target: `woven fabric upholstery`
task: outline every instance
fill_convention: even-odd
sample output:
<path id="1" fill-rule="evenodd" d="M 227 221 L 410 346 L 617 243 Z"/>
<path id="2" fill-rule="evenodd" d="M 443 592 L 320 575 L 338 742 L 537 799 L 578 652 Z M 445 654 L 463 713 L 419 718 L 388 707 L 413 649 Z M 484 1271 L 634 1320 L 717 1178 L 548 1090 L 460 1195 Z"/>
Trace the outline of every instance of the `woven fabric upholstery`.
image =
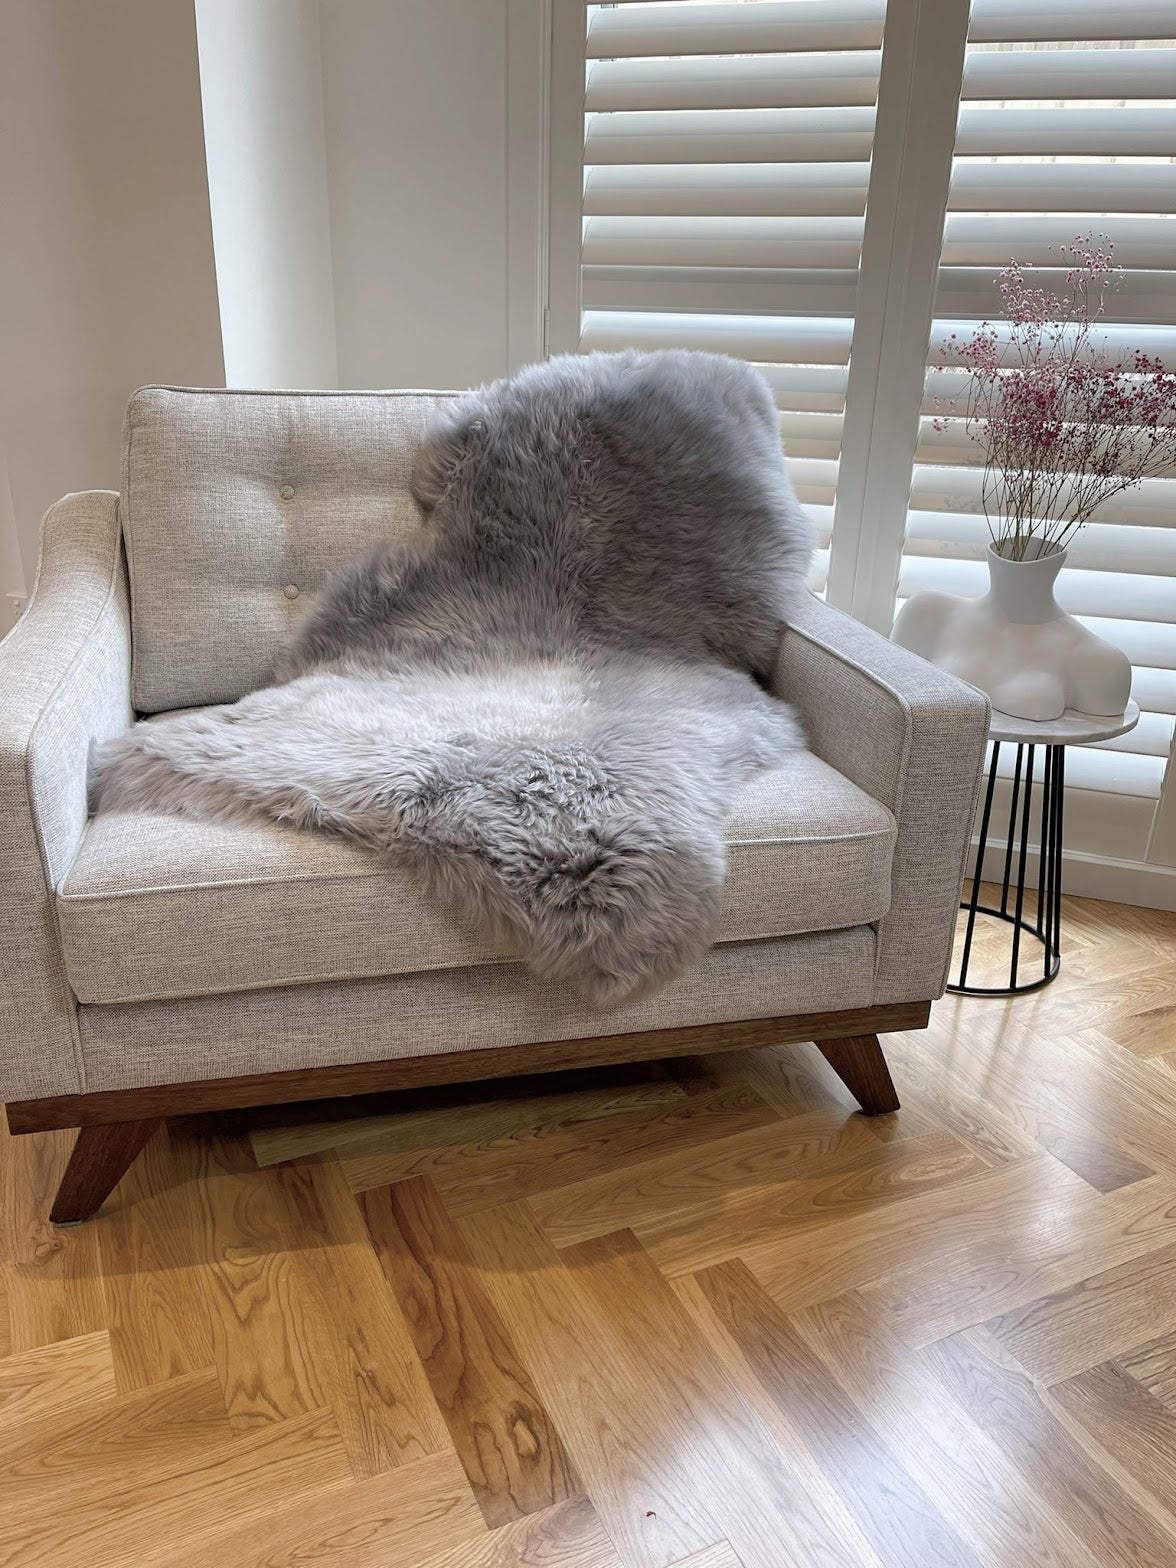
<path id="1" fill-rule="evenodd" d="M 128 418 L 123 501 L 106 492 L 67 497 L 46 516 L 37 587 L 24 617 L 0 647 L 0 1096 L 10 1100 L 217 1076 L 929 998 L 942 991 L 988 716 L 984 697 L 814 600 L 782 642 L 776 686 L 803 711 L 812 754 L 753 784 L 732 819 L 731 876 L 719 947 L 657 997 L 606 1013 L 588 1008 L 488 949 L 389 872 L 342 845 L 265 829 L 233 830 L 145 818 L 85 823 L 89 746 L 128 725 L 134 707 L 151 711 L 231 699 L 262 682 L 300 597 L 364 546 L 418 523 L 407 488 L 412 449 L 442 394 L 258 394 L 151 390 L 135 395 Z M 129 608 L 119 518 L 127 531 L 134 604 Z M 78 1006 L 73 986 L 106 1002 Z"/>
<path id="2" fill-rule="evenodd" d="M 83 1087 L 75 1008 L 60 952 L 53 894 L 75 853 L 85 828 L 87 759 L 90 742 L 124 729 L 130 721 L 129 684 L 130 645 L 125 578 L 114 493 L 68 495 L 44 518 L 40 566 L 34 592 L 22 619 L 0 645 L 0 1099 L 73 1092 Z"/>
<path id="3" fill-rule="evenodd" d="M 439 402 L 454 394 L 431 392 L 337 393 L 201 391 L 148 386 L 131 397 L 124 428 L 120 515 L 126 539 L 132 605 L 134 705 L 141 713 L 232 700 L 266 683 L 276 654 L 300 608 L 332 572 L 382 539 L 410 534 L 421 521 L 408 486 L 415 447 Z"/>
<path id="4" fill-rule="evenodd" d="M 521 965 L 492 965 L 335 984 L 279 988 L 183 1001 L 83 1007 L 78 1009 L 87 1083 L 91 1091 L 176 1082 L 565 1039 L 867 1005 L 872 983 L 875 941 L 873 928 L 865 926 L 846 931 L 720 946 L 654 998 L 607 1011 L 584 1006 L 566 989 L 537 982 Z"/>
<path id="5" fill-rule="evenodd" d="M 890 911 L 880 925 L 874 1003 L 881 1004 L 939 997 L 945 988 L 966 852 L 974 819 L 990 711 L 984 694 L 810 596 L 782 640 L 773 686 L 801 709 L 813 750 L 875 799 L 888 805 L 898 820 Z"/>
<path id="6" fill-rule="evenodd" d="M 109 815 L 93 821 L 57 900 L 70 985 L 83 1003 L 106 1003 L 203 995 L 304 982 L 321 982 L 501 962 L 511 955 L 447 914 L 402 871 L 381 867 L 369 854 L 323 836 L 268 827 L 195 823 L 176 818 Z M 801 752 L 784 767 L 760 775 L 739 795 L 729 825 L 729 869 L 718 939 L 731 941 L 847 927 L 882 918 L 890 902 L 890 865 L 896 829 L 891 813 L 814 755 Z"/>

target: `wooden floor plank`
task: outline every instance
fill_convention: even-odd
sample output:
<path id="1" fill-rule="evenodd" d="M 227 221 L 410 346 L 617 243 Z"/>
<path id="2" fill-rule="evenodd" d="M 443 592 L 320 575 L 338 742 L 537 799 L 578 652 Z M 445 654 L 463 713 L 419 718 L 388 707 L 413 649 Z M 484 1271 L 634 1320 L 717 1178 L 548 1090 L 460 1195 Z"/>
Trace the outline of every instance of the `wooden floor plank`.
<path id="1" fill-rule="evenodd" d="M 1103 1568 L 1098 1559 L 1025 1482 L 1018 1468 L 914 1357 L 885 1333 L 861 1297 L 852 1293 L 794 1313 L 792 1320 L 800 1334 L 828 1368 L 901 1465 L 933 1501 L 941 1514 L 988 1568 Z"/>
<path id="2" fill-rule="evenodd" d="M 1132 1378 L 1163 1403 L 1176 1412 L 1176 1326 L 1172 1331 L 1158 1336 L 1119 1354 L 1116 1359 Z"/>
<path id="3" fill-rule="evenodd" d="M 105 1330 L 77 1338 L 63 1340 L 0 1360 L 0 1432 L 21 1430 L 24 1423 L 53 1416 L 58 1410 L 75 1408 L 104 1399 L 113 1399 L 117 1392 L 109 1335 Z"/>
<path id="4" fill-rule="evenodd" d="M 746 1266 L 735 1260 L 701 1272 L 696 1278 L 723 1325 L 767 1391 L 793 1421 L 800 1421 L 818 1460 L 882 1562 L 890 1568 L 977 1568 L 977 1559 L 922 1490 L 895 1459 L 830 1372 L 765 1293 Z"/>
<path id="5" fill-rule="evenodd" d="M 865 1289 L 866 1298 L 886 1315 L 890 1326 L 910 1345 L 926 1344 L 1067 1287 L 1094 1273 L 1176 1241 L 1176 1183 L 1166 1173 L 1105 1195 L 1078 1192 L 1068 1201 L 1037 1208 L 1018 1204 L 1001 1227 L 936 1261 L 933 1267 L 920 1260 L 886 1274 Z"/>
<path id="6" fill-rule="evenodd" d="M 1085 1434 L 1098 1446 L 1093 1456 L 1096 1464 L 1100 1451 L 1111 1456 L 1140 1488 L 1149 1494 L 1169 1532 L 1176 1528 L 1176 1413 L 1137 1382 L 1120 1362 L 1110 1361 L 1052 1386 L 1048 1398 L 1069 1418 L 1073 1428 Z"/>
<path id="7" fill-rule="evenodd" d="M 450 1452 L 412 1461 L 391 1472 L 301 1498 L 279 1498 L 272 1509 L 239 1522 L 224 1518 L 218 1531 L 204 1536 L 198 1546 L 166 1559 L 167 1568 L 285 1568 L 422 1568 L 445 1559 L 449 1552 L 469 1554 L 465 1560 L 475 1565 L 485 1539 L 485 1526 L 456 1455 Z"/>
<path id="8" fill-rule="evenodd" d="M 743 1568 L 733 1546 L 727 1541 L 717 1541 L 711 1546 L 707 1546 L 706 1551 L 695 1552 L 680 1563 L 674 1563 L 674 1568 Z"/>
<path id="9" fill-rule="evenodd" d="M 666 1568 L 711 1545 L 724 1534 L 697 1487 L 686 1455 L 681 1401 L 672 1384 L 633 1376 L 625 1354 L 625 1341 L 596 1316 L 525 1202 L 480 1212 L 462 1222 L 461 1230 L 486 1287 L 526 1350 L 529 1369 L 568 1446 L 588 1495 L 627 1568 Z"/>
<path id="10" fill-rule="evenodd" d="M 94 1227 L 100 1250 L 108 1322 L 118 1384 L 123 1391 L 139 1389 L 213 1365 L 215 1360 L 208 1300 L 201 1275 L 202 1255 L 186 1183 L 198 1170 L 192 1143 L 170 1137 L 165 1127 L 148 1144 L 107 1203 Z"/>
<path id="11" fill-rule="evenodd" d="M 412 1558 L 413 1568 L 625 1568 L 587 1499 L 579 1496 L 499 1528 L 480 1539 L 471 1539 L 445 1550 Z M 726 1565 L 717 1559 L 708 1568 L 740 1568 L 729 1557 Z"/>
<path id="12" fill-rule="evenodd" d="M 592 1127 L 593 1123 L 622 1114 L 654 1111 L 684 1098 L 685 1091 L 659 1062 L 622 1064 L 555 1075 L 525 1076 L 478 1084 L 462 1084 L 376 1096 L 380 1108 L 366 1112 L 343 1100 L 297 1108 L 289 1121 L 255 1126 L 248 1135 L 258 1165 L 270 1165 L 331 1152 L 350 1155 L 358 1149 L 401 1153 L 405 1163 L 389 1181 L 417 1174 L 435 1174 L 434 1163 L 463 1148 L 473 1150 L 505 1140 L 524 1140 Z"/>
<path id="13" fill-rule="evenodd" d="M 227 1141 L 213 1138 L 199 1144 L 200 1170 L 184 1189 L 192 1206 L 191 1226 L 201 1264 L 199 1273 L 206 1295 L 215 1363 L 221 1373 L 227 1409 L 234 1430 L 242 1432 L 306 1415 L 326 1405 L 327 1395 L 321 1368 L 313 1354 L 309 1320 L 314 1304 L 294 1252 L 291 1211 L 279 1178 L 271 1171 L 248 1171 L 249 1180 L 240 1180 L 241 1150 Z"/>
<path id="14" fill-rule="evenodd" d="M 542 1130 L 489 1144 L 481 1143 L 437 1152 L 426 1162 L 406 1161 L 401 1151 L 348 1150 L 345 1168 L 351 1185 L 356 1191 L 401 1180 L 414 1173 L 428 1173 L 443 1194 L 447 1210 L 456 1217 L 587 1178 L 605 1167 L 619 1175 L 663 1151 L 706 1148 L 712 1140 L 767 1126 L 779 1126 L 778 1115 L 747 1087 L 734 1087 L 704 1098 L 680 1093 L 666 1104 L 635 1111 L 629 1109 L 556 1131 Z"/>
<path id="15" fill-rule="evenodd" d="M 1091 1056 L 1074 1037 L 1035 1033 L 1020 1017 L 1000 1030 L 982 1021 L 973 1026 L 975 1038 L 965 1046 L 947 1043 L 940 1023 L 927 1039 L 908 1038 L 952 1093 L 959 1088 L 984 1098 L 1100 1191 L 1108 1191 L 1158 1170 L 1176 1171 L 1176 1123 L 1155 1112 L 1119 1079 L 1110 1065 Z M 976 1048 L 986 1036 L 1000 1042 L 1001 1049 Z"/>
<path id="16" fill-rule="evenodd" d="M 0 1117 L 0 1168 L 5 1178 L 0 1184 L 0 1258 L 5 1264 L 7 1312 L 11 1349 L 18 1352 L 107 1329 L 96 1226 L 61 1228 L 48 1224 L 46 1196 L 55 1192 L 66 1167 L 75 1135 L 67 1131 L 11 1136 Z"/>
<path id="17" fill-rule="evenodd" d="M 1030 1379 L 1017 1369 L 999 1363 L 966 1333 L 939 1342 L 918 1353 L 977 1424 L 1016 1465 L 1028 1484 L 1094 1553 L 1102 1568 L 1169 1568 L 1176 1559 L 1176 1538 L 1145 1512 L 1078 1444 L 1045 1404 Z"/>
<path id="18" fill-rule="evenodd" d="M 125 1475 L 141 1467 L 156 1468 L 197 1461 L 205 1452 L 229 1441 L 231 1434 L 215 1368 L 209 1368 L 127 1396 L 74 1402 L 68 1409 L 0 1429 L 0 1495 L 8 1509 L 70 1507 L 76 1493 L 117 1489 Z"/>
<path id="19" fill-rule="evenodd" d="M 876 1216 L 889 1205 L 899 1208 L 925 1192 L 940 1194 L 947 1185 L 988 1170 L 971 1151 L 946 1134 L 907 1143 L 875 1145 L 877 1150 L 836 1175 L 799 1178 L 773 1186 L 752 1187 L 635 1223 L 634 1229 L 659 1267 L 669 1273 L 693 1271 L 770 1242 L 774 1244 L 837 1218 L 864 1212 Z"/>
<path id="20" fill-rule="evenodd" d="M 1088 1277 L 986 1321 L 976 1332 L 1014 1358 L 1026 1371 L 1046 1384 L 1059 1381 L 1097 1364 L 1171 1326 L 1176 1298 L 1176 1244 L 1170 1244 Z"/>
<path id="21" fill-rule="evenodd" d="M 684 1458 L 693 1484 L 745 1568 L 774 1568 L 781 1562 L 839 1562 L 859 1564 L 864 1560 L 859 1535 L 846 1531 L 830 1510 L 821 1510 L 787 1465 L 765 1426 L 732 1388 L 723 1371 L 700 1342 L 679 1302 L 632 1232 L 621 1232 L 563 1249 L 562 1256 L 579 1292 L 588 1299 L 595 1317 L 625 1341 L 633 1377 L 640 1377 L 642 1390 L 672 1389 L 679 1405 L 679 1429 L 692 1434 Z M 693 1410 L 707 1411 L 706 1421 L 691 1418 Z"/>
<path id="22" fill-rule="evenodd" d="M 674 1568 L 743 1568 L 730 1543 L 720 1542 L 696 1554 L 674 1566 Z"/>
<path id="23" fill-rule="evenodd" d="M 1016 1163 L 1039 1151 L 1041 1146 L 1022 1123 L 1002 1112 L 989 1096 L 946 1079 L 939 1066 L 940 1052 L 923 1050 L 915 1035 L 902 1034 L 886 1038 L 886 1053 L 893 1069 L 903 1084 L 904 1109 L 911 1102 L 932 1126 L 947 1128 L 994 1165 Z M 956 1040 L 958 1036 L 936 1015 L 936 1038 Z M 960 1020 L 965 1037 L 969 1027 L 966 1019 Z"/>
<path id="24" fill-rule="evenodd" d="M 227 1518 L 241 1525 L 262 1518 L 288 1501 L 300 1500 L 304 1507 L 336 1488 L 351 1488 L 352 1478 L 336 1426 L 328 1412 L 319 1412 L 237 1437 L 200 1456 L 194 1463 L 129 1469 L 121 1485 L 93 1492 L 73 1488 L 69 1507 L 44 1512 L 26 1510 L 0 1519 L 0 1560 L 29 1568 L 59 1568 L 79 1561 L 130 1568 L 170 1568 L 179 1550 L 220 1532 Z"/>
<path id="25" fill-rule="evenodd" d="M 481 1284 L 461 1239 L 428 1177 L 419 1177 L 361 1195 L 361 1209 L 389 1285 L 400 1305 L 434 1395 L 488 1526 L 493 1528 L 576 1495 L 579 1484 L 560 1437 L 498 1313 Z"/>
<path id="26" fill-rule="evenodd" d="M 835 1107 L 783 1119 L 773 1117 L 767 1125 L 711 1139 L 705 1144 L 651 1156 L 621 1170 L 607 1169 L 571 1182 L 552 1181 L 530 1198 L 531 1207 L 554 1242 L 561 1247 L 620 1229 L 655 1223 L 662 1216 L 704 1215 L 747 1190 L 756 1191 L 800 1177 L 811 1179 L 848 1170 L 894 1165 L 897 1157 L 880 1149 L 866 1119 Z"/>
<path id="27" fill-rule="evenodd" d="M 739 1253 L 781 1307 L 789 1311 L 866 1284 L 899 1268 L 936 1268 L 947 1255 L 972 1240 L 998 1245 L 1012 1225 L 1034 1225 L 1041 1214 L 1078 1203 L 1085 1205 L 1096 1196 L 1086 1183 L 1046 1154 L 1022 1164 L 998 1169 L 983 1168 L 944 1187 L 878 1210 L 868 1209 L 798 1233 L 785 1231 Z"/>
<path id="28" fill-rule="evenodd" d="M 449 1435 L 404 1318 L 388 1285 L 361 1214 L 339 1165 L 302 1164 L 273 1172 L 289 1210 L 290 1256 L 306 1301 L 305 1330 L 324 1400 L 334 1410 L 355 1477 L 369 1476 L 450 1448 Z"/>
<path id="29" fill-rule="evenodd" d="M 11 1355 L 13 1350 L 11 1327 L 8 1302 L 9 1296 L 9 1289 L 7 1275 L 8 1265 L 0 1256 L 0 1359 Z"/>

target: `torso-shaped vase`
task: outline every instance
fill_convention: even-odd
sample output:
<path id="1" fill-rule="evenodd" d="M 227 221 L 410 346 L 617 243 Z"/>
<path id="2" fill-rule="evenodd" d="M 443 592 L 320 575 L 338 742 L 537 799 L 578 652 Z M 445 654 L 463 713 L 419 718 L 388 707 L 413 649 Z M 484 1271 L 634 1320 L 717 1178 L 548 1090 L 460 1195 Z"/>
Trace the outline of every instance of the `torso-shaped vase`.
<path id="1" fill-rule="evenodd" d="M 1057 604 L 1052 589 L 1066 558 L 1065 550 L 1009 561 L 991 544 L 987 552 L 991 590 L 981 598 L 969 599 L 935 591 L 920 592 L 907 601 L 896 619 L 892 639 L 986 692 L 996 710 L 1025 720 L 1046 721 L 1058 718 L 1067 708 L 1099 716 L 1115 716 L 1125 711 L 1131 688 L 1131 665 L 1123 653 L 1088 630 Z"/>

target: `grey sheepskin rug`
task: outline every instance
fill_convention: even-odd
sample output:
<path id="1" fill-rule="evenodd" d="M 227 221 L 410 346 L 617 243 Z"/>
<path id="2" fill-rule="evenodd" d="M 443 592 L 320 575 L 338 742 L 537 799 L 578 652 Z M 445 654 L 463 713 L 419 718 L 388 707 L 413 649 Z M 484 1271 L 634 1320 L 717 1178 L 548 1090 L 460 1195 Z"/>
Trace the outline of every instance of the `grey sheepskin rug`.
<path id="1" fill-rule="evenodd" d="M 723 823 L 732 794 L 749 776 L 803 743 L 790 708 L 764 690 L 792 595 L 801 592 L 812 536 L 786 476 L 774 403 L 766 381 L 742 362 L 692 352 L 626 353 L 559 357 L 455 400 L 426 433 L 414 468 L 413 489 L 426 517 L 417 537 L 384 546 L 327 583 L 284 653 L 271 685 L 232 703 L 137 726 L 98 750 L 92 779 L 95 809 L 177 812 L 202 818 L 266 820 L 338 834 L 415 870 L 451 911 L 512 945 L 539 975 L 568 981 L 602 1007 L 656 989 L 702 955 L 713 939 L 725 866 Z"/>

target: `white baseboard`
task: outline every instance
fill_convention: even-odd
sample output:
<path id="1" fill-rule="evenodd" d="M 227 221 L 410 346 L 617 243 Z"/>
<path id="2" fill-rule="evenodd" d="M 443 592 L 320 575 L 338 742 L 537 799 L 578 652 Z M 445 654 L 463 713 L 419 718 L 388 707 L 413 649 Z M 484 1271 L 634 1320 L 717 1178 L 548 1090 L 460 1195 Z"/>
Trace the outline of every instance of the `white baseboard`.
<path id="1" fill-rule="evenodd" d="M 1122 860 L 1066 849 L 1063 853 L 1063 890 L 1065 894 L 1176 912 L 1176 867 Z M 1004 842 L 990 839 L 987 847 L 985 865 L 987 881 L 998 880 L 1003 866 Z M 1026 887 L 1033 890 L 1037 884 L 1038 855 L 1031 848 L 1026 857 Z M 968 865 L 971 872 L 976 844 L 974 838 L 972 862 Z"/>

